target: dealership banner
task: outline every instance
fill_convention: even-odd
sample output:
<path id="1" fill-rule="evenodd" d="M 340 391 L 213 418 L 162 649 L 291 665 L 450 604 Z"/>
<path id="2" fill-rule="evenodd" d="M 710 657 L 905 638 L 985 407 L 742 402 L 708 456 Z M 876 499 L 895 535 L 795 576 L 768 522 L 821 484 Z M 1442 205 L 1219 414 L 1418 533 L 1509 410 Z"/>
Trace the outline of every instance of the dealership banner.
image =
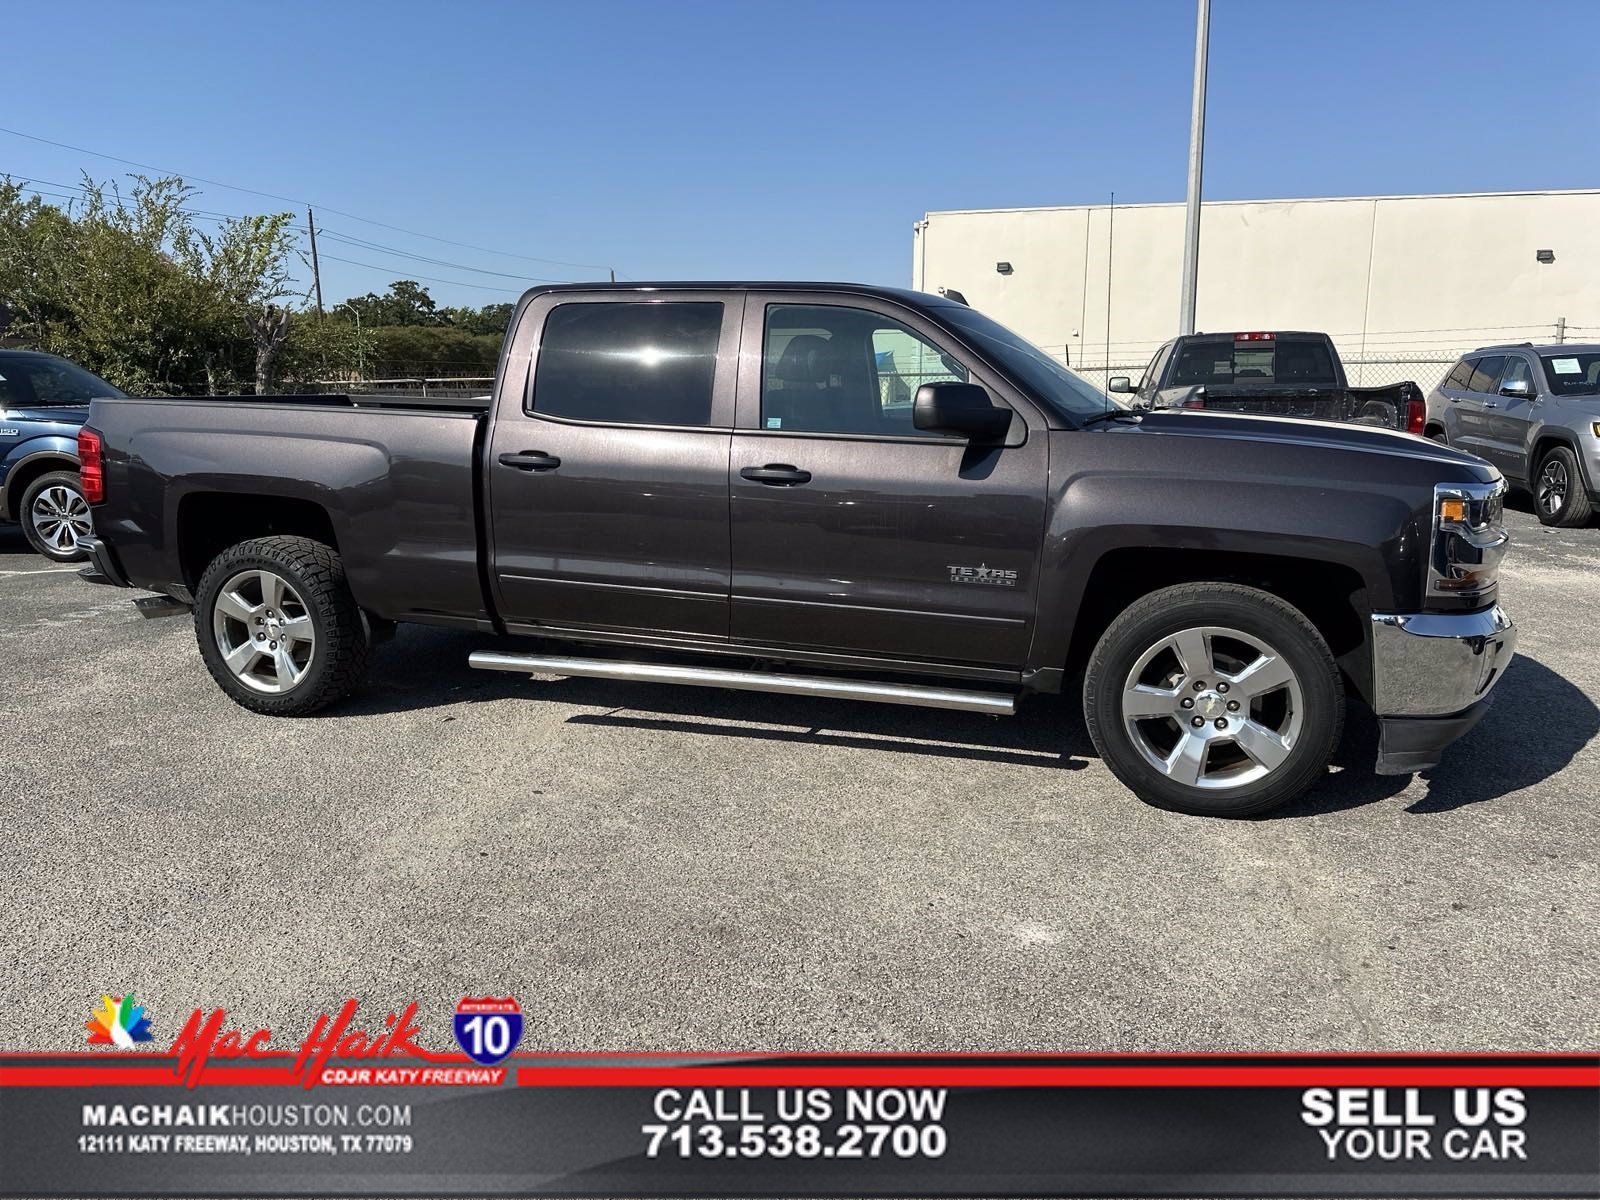
<path id="1" fill-rule="evenodd" d="M 1600 1055 L 559 1055 L 519 1051 L 523 1017 L 512 998 L 467 998 L 449 1015 L 458 1050 L 427 1049 L 415 1006 L 364 1024 L 354 1000 L 280 1047 L 270 1030 L 238 1028 L 221 1010 L 195 1013 L 167 1049 L 156 1049 L 123 998 L 108 997 L 99 1052 L 0 1055 L 0 1191 L 7 1195 L 248 1196 L 350 1195 L 819 1196 L 1600 1196 Z"/>

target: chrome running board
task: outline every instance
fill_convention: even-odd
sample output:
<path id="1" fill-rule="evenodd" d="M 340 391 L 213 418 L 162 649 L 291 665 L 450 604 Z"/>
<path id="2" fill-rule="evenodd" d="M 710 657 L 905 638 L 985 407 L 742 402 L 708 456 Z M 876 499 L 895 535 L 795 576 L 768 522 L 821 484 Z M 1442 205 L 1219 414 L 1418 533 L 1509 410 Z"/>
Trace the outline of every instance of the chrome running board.
<path id="1" fill-rule="evenodd" d="M 1016 708 L 1016 697 L 1007 694 L 874 681 L 571 657 L 476 651 L 468 657 L 472 668 L 527 673 L 540 672 L 565 676 L 710 687 L 816 697 L 869 701 L 1012 716 Z"/>

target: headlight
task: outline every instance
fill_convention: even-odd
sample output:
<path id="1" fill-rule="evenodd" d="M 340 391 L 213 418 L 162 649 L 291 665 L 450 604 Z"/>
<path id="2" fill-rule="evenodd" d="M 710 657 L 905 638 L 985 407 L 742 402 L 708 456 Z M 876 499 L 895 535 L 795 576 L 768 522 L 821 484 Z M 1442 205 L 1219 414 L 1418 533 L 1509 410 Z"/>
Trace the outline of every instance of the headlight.
<path id="1" fill-rule="evenodd" d="M 1430 597 L 1448 597 L 1456 600 L 1486 602 L 1492 599 L 1497 586 L 1498 568 L 1509 540 L 1502 520 L 1506 485 L 1503 480 L 1490 484 L 1453 483 L 1437 485 L 1434 490 L 1432 537 L 1428 571 L 1427 592 Z"/>

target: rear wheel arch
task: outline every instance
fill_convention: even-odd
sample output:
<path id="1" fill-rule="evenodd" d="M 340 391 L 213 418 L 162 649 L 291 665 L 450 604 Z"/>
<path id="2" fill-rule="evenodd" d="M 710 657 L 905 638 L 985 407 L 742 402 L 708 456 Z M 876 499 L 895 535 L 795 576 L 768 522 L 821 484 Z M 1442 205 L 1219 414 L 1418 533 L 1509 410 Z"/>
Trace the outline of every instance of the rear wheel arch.
<path id="1" fill-rule="evenodd" d="M 184 582 L 193 592 L 211 562 L 229 548 L 252 539 L 277 536 L 305 538 L 339 552 L 340 546 L 332 517 L 324 506 L 303 498 L 252 493 L 199 491 L 186 493 L 179 502 L 174 530 Z"/>
<path id="2" fill-rule="evenodd" d="M 60 470 L 79 471 L 80 463 L 75 456 L 60 450 L 50 449 L 32 452 L 17 459 L 6 474 L 4 482 L 4 504 L 0 511 L 0 516 L 12 520 L 20 520 L 22 495 L 40 475 Z"/>

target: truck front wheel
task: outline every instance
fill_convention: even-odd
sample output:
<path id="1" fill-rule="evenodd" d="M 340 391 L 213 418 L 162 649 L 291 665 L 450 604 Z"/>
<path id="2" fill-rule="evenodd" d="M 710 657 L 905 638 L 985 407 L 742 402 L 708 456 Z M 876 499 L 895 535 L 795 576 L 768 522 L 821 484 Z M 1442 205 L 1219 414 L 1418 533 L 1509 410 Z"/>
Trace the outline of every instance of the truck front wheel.
<path id="1" fill-rule="evenodd" d="M 201 655 L 214 680 L 228 696 L 243 707 L 265 715 L 296 716 L 309 713 L 345 696 L 357 682 L 365 667 L 371 641 L 348 587 L 339 555 L 325 544 L 303 537 L 273 536 L 245 541 L 223 552 L 206 568 L 197 590 L 193 617 Z"/>
<path id="2" fill-rule="evenodd" d="M 1238 817 L 1260 814 L 1305 792 L 1325 771 L 1343 727 L 1343 686 L 1334 658 L 1318 630 L 1294 607 L 1266 591 L 1234 584 L 1200 583 L 1168 587 L 1139 599 L 1112 622 L 1091 655 L 1084 684 L 1084 714 L 1093 743 L 1112 773 L 1144 801 L 1159 807 L 1199 815 Z"/>

